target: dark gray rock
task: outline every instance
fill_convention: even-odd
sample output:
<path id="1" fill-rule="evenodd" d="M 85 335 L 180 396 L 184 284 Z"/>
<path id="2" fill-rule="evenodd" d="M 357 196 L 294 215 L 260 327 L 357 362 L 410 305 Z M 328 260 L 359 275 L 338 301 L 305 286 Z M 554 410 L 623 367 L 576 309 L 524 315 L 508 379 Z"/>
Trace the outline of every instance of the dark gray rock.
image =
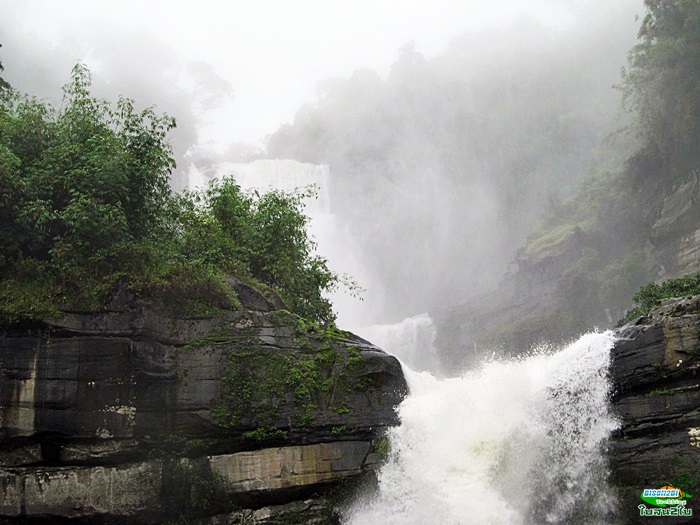
<path id="1" fill-rule="evenodd" d="M 611 444 L 610 456 L 613 481 L 619 490 L 621 512 L 626 523 L 643 523 L 654 518 L 640 518 L 637 508 L 642 490 L 672 484 L 694 495 L 687 503 L 695 515 L 691 518 L 664 518 L 664 523 L 695 523 L 700 512 L 700 393 L 700 296 L 691 298 L 670 300 L 650 314 L 618 330 L 618 340 L 612 352 L 612 377 L 615 385 L 614 406 L 621 422 L 621 428 Z"/>
<path id="2" fill-rule="evenodd" d="M 288 312 L 274 310 L 274 302 L 239 282 L 247 310 L 223 312 L 212 318 L 175 318 L 146 304 L 120 302 L 113 311 L 90 314 L 68 313 L 61 319 L 30 329 L 6 329 L 0 338 L 0 522 L 32 523 L 37 520 L 79 519 L 91 522 L 148 523 L 187 513 L 194 515 L 221 512 L 221 502 L 193 499 L 200 487 L 218 485 L 229 500 L 254 507 L 269 503 L 286 504 L 310 497 L 315 491 L 359 476 L 376 467 L 376 444 L 388 426 L 398 423 L 395 408 L 408 390 L 398 361 L 367 342 L 348 333 L 306 326 Z M 173 505 L 171 495 L 189 484 L 193 489 L 174 499 L 186 503 Z M 274 464 L 288 465 L 277 473 Z"/>
<path id="3" fill-rule="evenodd" d="M 700 170 L 694 169 L 681 179 L 671 188 L 657 197 L 657 211 L 650 229 L 646 253 L 650 273 L 657 279 L 667 279 L 691 274 L 700 271 L 700 205 Z"/>
<path id="4" fill-rule="evenodd" d="M 235 511 L 211 517 L 197 521 L 195 525 L 227 525 L 252 522 L 258 525 L 283 525 L 300 522 L 300 516 L 305 525 L 333 525 L 340 522 L 334 511 L 332 503 L 325 499 L 316 498 L 280 505 L 267 506 L 256 510 Z"/>

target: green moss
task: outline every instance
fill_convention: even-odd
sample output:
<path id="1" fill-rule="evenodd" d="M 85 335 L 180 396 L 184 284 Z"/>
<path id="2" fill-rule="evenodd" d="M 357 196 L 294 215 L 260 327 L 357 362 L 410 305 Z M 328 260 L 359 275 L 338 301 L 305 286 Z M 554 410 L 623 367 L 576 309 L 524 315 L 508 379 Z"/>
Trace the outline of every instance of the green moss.
<path id="1" fill-rule="evenodd" d="M 253 326 L 245 327 L 236 326 L 230 321 L 230 317 L 223 316 L 218 319 L 229 319 L 227 322 L 222 322 L 220 327 L 213 329 L 204 336 L 190 339 L 183 348 L 200 348 L 208 346 L 217 346 L 249 344 L 255 335 L 257 329 Z"/>
<path id="2" fill-rule="evenodd" d="M 354 370 L 360 367 L 362 361 L 362 357 L 359 351 L 359 347 L 355 346 L 349 346 L 348 349 L 348 358 L 347 365 L 349 368 Z"/>
<path id="3" fill-rule="evenodd" d="M 230 345 L 241 341 L 245 336 L 238 335 L 238 336 L 211 333 L 204 337 L 190 339 L 185 347 L 186 348 L 199 348 L 207 346 L 213 346 Z"/>
<path id="4" fill-rule="evenodd" d="M 333 323 L 329 323 L 323 326 L 319 323 L 297 315 L 293 315 L 296 321 L 295 326 L 295 334 L 299 337 L 314 337 L 322 341 L 336 342 L 342 339 L 346 339 L 352 336 L 351 333 L 340 329 Z"/>
<path id="5" fill-rule="evenodd" d="M 695 477 L 689 474 L 683 474 L 671 480 L 671 484 L 675 487 L 681 488 L 684 492 L 688 493 L 693 496 L 697 494 L 700 490 L 700 477 Z"/>
<path id="6" fill-rule="evenodd" d="M 559 244 L 563 241 L 575 230 L 577 226 L 573 224 L 562 224 L 550 228 L 532 239 L 528 242 L 525 248 L 525 253 L 529 256 L 536 256 L 549 249 Z"/>
<path id="7" fill-rule="evenodd" d="M 245 347 L 230 354 L 225 374 L 222 379 L 225 385 L 225 400 L 213 406 L 212 411 L 220 425 L 229 428 L 243 425 L 246 418 L 250 420 L 248 424 L 263 427 L 272 426 L 279 413 L 279 407 L 284 401 L 284 394 L 287 388 L 286 378 L 291 366 L 290 357 L 250 347 Z"/>
<path id="8" fill-rule="evenodd" d="M 339 356 L 339 354 L 335 347 L 329 341 L 325 341 L 318 350 L 316 355 L 316 359 L 321 366 L 328 368 L 332 367 L 336 362 Z"/>
<path id="9" fill-rule="evenodd" d="M 300 360 L 295 363 L 289 363 L 288 370 L 288 375 L 285 382 L 290 391 L 294 393 L 295 398 L 300 399 L 309 398 L 318 387 L 320 378 L 320 373 L 318 364 L 316 360 Z"/>
<path id="10" fill-rule="evenodd" d="M 651 397 L 663 395 L 671 395 L 677 392 L 673 389 L 655 389 L 645 394 L 645 397 Z"/>
<path id="11" fill-rule="evenodd" d="M 629 310 L 625 316 L 618 324 L 618 327 L 640 316 L 647 315 L 653 308 L 658 307 L 663 299 L 674 298 L 687 297 L 700 294 L 700 273 L 680 278 L 667 280 L 659 284 L 655 283 L 651 283 L 643 287 L 632 297 L 633 301 L 639 305 Z"/>
<path id="12" fill-rule="evenodd" d="M 319 383 L 319 389 L 323 392 L 328 392 L 332 389 L 335 384 L 335 377 L 332 376 L 328 378 L 323 380 Z"/>
<path id="13" fill-rule="evenodd" d="M 331 434 L 336 435 L 340 435 L 346 432 L 348 428 L 344 425 L 341 426 L 336 426 L 332 427 L 331 432 Z"/>
<path id="14" fill-rule="evenodd" d="M 243 435 L 244 437 L 258 441 L 263 441 L 275 438 L 287 438 L 287 432 L 276 428 L 270 428 L 260 427 L 252 431 L 245 432 Z"/>
<path id="15" fill-rule="evenodd" d="M 268 313 L 267 318 L 273 323 L 278 326 L 296 326 L 299 316 L 296 315 L 287 310 L 276 310 Z"/>
<path id="16" fill-rule="evenodd" d="M 390 451 L 390 440 L 386 437 L 382 437 L 377 444 L 376 450 L 378 455 L 383 459 L 387 459 L 389 455 Z"/>
<path id="17" fill-rule="evenodd" d="M 300 427 L 304 427 L 312 423 L 314 418 L 314 412 L 318 409 L 318 405 L 314 403 L 309 402 L 302 405 L 301 411 L 293 416 L 293 422 L 296 426 Z"/>
<path id="18" fill-rule="evenodd" d="M 287 422 L 299 427 L 310 425 L 320 407 L 331 408 L 341 414 L 350 412 L 346 405 L 347 396 L 351 389 L 344 372 L 351 362 L 355 367 L 361 358 L 356 346 L 346 355 L 336 347 L 336 341 L 348 335 L 334 327 L 322 327 L 291 314 L 279 313 L 274 316 L 275 322 L 288 323 L 293 320 L 297 330 L 305 326 L 309 331 L 295 337 L 297 352 L 281 353 L 275 349 L 257 346 L 249 341 L 229 354 L 223 381 L 225 386 L 222 398 L 212 406 L 211 411 L 220 426 L 230 428 L 252 425 L 263 428 L 271 428 L 283 424 L 280 418 L 282 407 L 288 417 Z M 191 343 L 195 345 L 236 343 L 240 346 L 241 338 L 236 340 L 211 335 Z M 359 385 L 363 388 L 370 388 L 370 383 Z"/>

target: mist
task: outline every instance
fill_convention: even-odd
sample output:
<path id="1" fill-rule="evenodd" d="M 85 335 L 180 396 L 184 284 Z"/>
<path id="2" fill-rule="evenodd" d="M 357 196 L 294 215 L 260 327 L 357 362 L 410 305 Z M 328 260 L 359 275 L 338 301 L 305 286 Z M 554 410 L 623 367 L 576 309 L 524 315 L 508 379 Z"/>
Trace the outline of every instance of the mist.
<path id="1" fill-rule="evenodd" d="M 246 88 L 224 71 L 222 56 L 244 56 L 261 71 L 279 63 L 275 56 L 241 48 L 217 48 L 196 58 L 182 53 L 183 41 L 192 38 L 191 48 L 200 52 L 201 18 L 193 23 L 192 34 L 181 33 L 179 45 L 164 43 L 165 23 L 151 28 L 154 10 L 133 11 L 132 17 L 144 16 L 141 26 L 105 24 L 43 35 L 32 27 L 26 11 L 9 11 L 0 22 L 4 77 L 16 88 L 60 104 L 60 86 L 67 81 L 70 69 L 80 59 L 92 70 L 95 94 L 113 101 L 120 93 L 175 117 L 178 125 L 171 138 L 178 167 L 172 185 L 180 190 L 193 163 L 203 171 L 224 160 L 243 161 L 266 157 L 329 165 L 333 213 L 352 258 L 363 262 L 361 285 L 367 289 L 362 307 L 367 324 L 390 323 L 431 310 L 445 308 L 491 290 L 508 272 L 519 248 L 552 206 L 569 196 L 579 181 L 592 170 L 619 164 L 630 146 L 615 133 L 625 126 L 616 85 L 629 48 L 634 44 L 642 1 L 543 2 L 532 5 L 531 13 L 504 2 L 503 16 L 475 1 L 455 12 L 425 17 L 428 29 L 420 32 L 412 19 L 420 12 L 411 6 L 391 12 L 376 10 L 377 24 L 392 20 L 386 39 L 393 47 L 381 67 L 365 54 L 340 53 L 328 59 L 336 76 L 314 78 L 316 90 L 300 108 L 299 81 L 286 69 L 271 73 L 279 97 L 286 98 L 293 120 L 270 127 L 266 139 L 221 132 L 216 143 L 211 140 L 212 123 L 227 119 Z M 322 10 L 315 20 L 305 22 L 330 42 L 338 13 Z M 256 110 L 260 121 L 269 122 L 271 106 L 238 109 L 238 115 Z M 436 44 L 441 28 L 448 18 L 452 37 L 447 44 Z M 263 32 L 273 38 L 263 18 L 252 19 Z M 269 22 L 281 27 L 273 9 Z M 155 10 L 166 21 L 173 15 Z M 387 56 L 385 46 L 374 54 Z M 300 13 L 310 13 L 306 3 Z"/>
<path id="2" fill-rule="evenodd" d="M 699 442 L 697 369 L 700 327 L 700 84 L 700 1 L 636 0 L 322 0 L 230 2 L 170 0 L 6 0 L 0 24 L 0 457 L 0 521 L 171 523 L 342 523 L 346 525 L 437 523 L 636 523 L 640 516 L 677 513 L 692 520 Z"/>
<path id="3" fill-rule="evenodd" d="M 320 81 L 317 100 L 301 108 L 292 124 L 282 126 L 267 139 L 268 156 L 330 165 L 331 194 L 340 223 L 345 224 L 348 245 L 360 250 L 359 258 L 364 261 L 367 295 L 375 322 L 390 323 L 428 311 L 444 309 L 491 290 L 507 275 L 519 248 L 553 206 L 570 195 L 579 181 L 596 170 L 613 169 L 628 153 L 629 141 L 617 131 L 625 127 L 625 117 L 620 110 L 620 95 L 613 86 L 620 81 L 620 71 L 637 32 L 635 14 L 642 9 L 638 2 L 577 7 L 574 20 L 564 29 L 549 29 L 531 17 L 522 16 L 506 27 L 471 31 L 452 41 L 444 53 L 427 59 L 411 41 L 401 48 L 388 76 L 363 68 L 349 77 Z"/>
<path id="4" fill-rule="evenodd" d="M 92 72 L 93 95 L 114 102 L 121 95 L 134 100 L 136 108 L 156 107 L 158 113 L 166 113 L 176 119 L 177 125 L 169 137 L 175 159 L 180 170 L 186 170 L 189 163 L 187 152 L 201 144 L 200 133 L 212 111 L 234 96 L 230 82 L 222 78 L 210 64 L 203 60 L 188 60 L 178 55 L 174 49 L 150 33 L 133 28 L 119 27 L 105 22 L 85 24 L 77 28 L 67 26 L 57 35 L 53 36 L 36 31 L 19 12 L 8 10 L 0 20 L 0 35 L 5 78 L 14 88 L 48 101 L 55 107 L 60 107 L 62 102 L 62 86 L 69 82 L 71 69 L 80 61 Z M 36 1 L 34 7 L 42 7 Z"/>

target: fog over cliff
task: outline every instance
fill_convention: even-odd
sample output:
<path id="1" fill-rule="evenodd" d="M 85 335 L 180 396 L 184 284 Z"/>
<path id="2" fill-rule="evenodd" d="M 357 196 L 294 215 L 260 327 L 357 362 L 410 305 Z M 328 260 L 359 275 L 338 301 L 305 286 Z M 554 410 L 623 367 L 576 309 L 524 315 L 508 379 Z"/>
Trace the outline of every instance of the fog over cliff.
<path id="1" fill-rule="evenodd" d="M 190 34 L 180 33 L 178 46 L 168 40 L 158 17 L 171 21 L 169 12 L 125 4 L 142 24 L 108 24 L 108 9 L 101 25 L 78 29 L 65 22 L 65 31 L 43 36 L 17 2 L 0 23 L 4 76 L 15 88 L 60 102 L 56 94 L 77 59 L 92 68 L 96 94 L 112 99 L 123 93 L 144 106 L 153 104 L 176 118 L 179 126 L 172 136 L 180 181 L 193 161 L 203 168 L 225 159 L 239 161 L 254 157 L 285 158 L 329 166 L 334 213 L 356 254 L 367 265 L 364 285 L 377 322 L 391 322 L 432 309 L 446 307 L 492 288 L 507 271 L 519 247 L 551 207 L 569 196 L 582 177 L 596 170 L 612 169 L 628 150 L 627 138 L 615 132 L 625 126 L 616 89 L 628 49 L 634 44 L 642 1 L 533 2 L 529 13 L 505 1 L 502 19 L 479 18 L 488 7 L 486 2 L 470 2 L 451 18 L 449 43 L 438 47 L 422 34 L 393 48 L 394 62 L 385 67 L 356 67 L 357 59 L 333 70 L 334 78 L 317 77 L 316 96 L 297 110 L 292 122 L 268 129 L 268 135 L 240 144 L 240 137 L 210 139 L 212 122 L 229 113 L 226 104 L 241 103 L 237 80 L 225 73 L 219 55 L 259 57 L 259 71 L 279 62 L 243 47 L 213 49 L 196 58 L 181 55 L 182 41 L 190 38 L 195 49 L 208 20 L 220 32 L 214 18 L 229 17 L 232 25 L 238 12 L 216 13 L 210 4 L 202 4 L 210 14 L 192 22 Z M 297 100 L 296 79 L 286 70 L 273 77 L 281 99 L 288 85 L 290 99 Z M 418 12 L 412 4 L 403 11 L 398 4 L 389 31 L 404 36 L 403 17 Z M 334 27 L 326 17 L 342 18 L 342 11 L 319 11 L 313 27 Z M 329 31 L 313 34 L 315 47 L 331 46 L 334 37 Z M 279 4 L 271 3 L 269 23 L 281 28 Z M 265 19 L 257 18 L 250 23 L 274 39 Z M 436 35 L 441 30 L 436 15 L 424 21 Z M 391 19 L 390 14 L 377 12 L 377 25 Z M 269 117 L 263 107 L 256 108 L 262 121 Z M 384 292 L 372 295 L 371 289 L 380 284 Z M 304 3 L 299 12 L 308 15 L 310 7 Z M 285 38 L 280 39 L 278 52 L 281 56 Z M 338 64 L 347 57 L 339 53 Z"/>
<path id="2" fill-rule="evenodd" d="M 346 234 L 358 244 L 371 274 L 369 288 L 379 282 L 386 292 L 372 300 L 381 302 L 380 320 L 395 322 L 406 316 L 449 306 L 494 287 L 503 276 L 526 238 L 553 207 L 570 195 L 584 176 L 615 167 L 628 153 L 628 136 L 617 132 L 626 126 L 616 85 L 627 50 L 633 45 L 636 31 L 633 4 L 609 5 L 604 18 L 597 12 L 580 9 L 574 22 L 564 31 L 549 30 L 530 18 L 520 18 L 504 29 L 485 29 L 456 38 L 444 53 L 427 59 L 410 43 L 400 49 L 398 58 L 386 78 L 368 69 L 358 70 L 349 78 L 328 80 L 319 84 L 318 99 L 300 109 L 292 125 L 284 125 L 268 138 L 268 155 L 330 165 L 335 211 L 348 226 Z"/>

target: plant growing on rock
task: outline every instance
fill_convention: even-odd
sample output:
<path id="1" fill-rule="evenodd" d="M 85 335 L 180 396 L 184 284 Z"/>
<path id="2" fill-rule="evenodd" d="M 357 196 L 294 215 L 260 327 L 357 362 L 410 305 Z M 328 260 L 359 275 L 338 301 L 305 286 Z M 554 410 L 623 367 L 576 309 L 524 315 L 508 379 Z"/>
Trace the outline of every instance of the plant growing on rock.
<path id="1" fill-rule="evenodd" d="M 306 231 L 307 222 L 303 202 L 311 190 L 288 193 L 249 194 L 242 191 L 231 177 L 216 181 L 203 191 L 174 194 L 169 188 L 169 176 L 175 166 L 167 136 L 176 123 L 172 117 L 157 114 L 152 107 L 137 112 L 134 101 L 123 97 L 114 105 L 90 95 L 91 75 L 81 63 L 74 67 L 71 81 L 64 89 L 64 101 L 60 109 L 8 88 L 0 90 L 0 317 L 6 323 L 57 316 L 64 309 L 90 311 L 102 309 L 119 290 L 158 301 L 188 315 L 209 315 L 217 308 L 237 308 L 238 300 L 226 277 L 232 274 L 254 286 L 274 288 L 293 313 L 326 325 L 334 320 L 333 308 L 324 293 L 343 283 L 356 285 L 332 272 L 324 259 L 314 253 L 314 245 Z"/>
<path id="2" fill-rule="evenodd" d="M 664 299 L 670 298 L 696 295 L 700 294 L 700 274 L 697 274 L 676 279 L 669 279 L 659 284 L 655 283 L 651 283 L 641 288 L 632 298 L 634 302 L 639 305 L 629 310 L 625 316 L 618 324 L 620 326 L 636 318 L 647 314 Z"/>

